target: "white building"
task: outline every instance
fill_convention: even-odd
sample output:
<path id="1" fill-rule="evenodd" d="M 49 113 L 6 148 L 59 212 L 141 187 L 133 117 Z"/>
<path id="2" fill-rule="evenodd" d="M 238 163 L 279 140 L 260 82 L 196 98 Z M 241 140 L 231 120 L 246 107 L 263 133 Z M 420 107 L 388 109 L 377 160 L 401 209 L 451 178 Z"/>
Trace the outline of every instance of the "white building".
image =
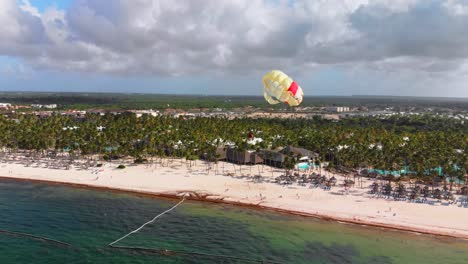
<path id="1" fill-rule="evenodd" d="M 148 116 L 152 116 L 154 117 L 159 115 L 160 114 L 159 111 L 150 109 L 151 110 L 131 110 L 130 112 L 134 113 L 135 114 L 137 118 L 139 118 L 145 114 L 150 115 Z"/>
<path id="2" fill-rule="evenodd" d="M 9 103 L 0 103 L 0 108 L 10 108 L 11 106 L 11 104 Z"/>
<path id="3" fill-rule="evenodd" d="M 341 106 L 334 106 L 332 107 L 326 107 L 326 110 L 330 112 L 349 112 L 350 110 L 350 108 L 349 107 Z"/>
<path id="4" fill-rule="evenodd" d="M 31 104 L 31 107 L 34 108 L 42 108 L 53 109 L 57 108 L 57 104 L 50 104 L 46 105 L 38 104 Z"/>
<path id="5" fill-rule="evenodd" d="M 45 105 L 42 107 L 49 109 L 53 109 L 57 108 L 57 104 L 47 104 L 49 105 Z"/>

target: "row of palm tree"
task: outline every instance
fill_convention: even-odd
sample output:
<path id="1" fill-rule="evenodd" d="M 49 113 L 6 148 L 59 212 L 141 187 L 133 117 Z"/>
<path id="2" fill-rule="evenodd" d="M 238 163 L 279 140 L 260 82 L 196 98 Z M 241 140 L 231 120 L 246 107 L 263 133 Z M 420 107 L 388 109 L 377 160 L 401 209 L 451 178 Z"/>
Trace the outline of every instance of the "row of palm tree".
<path id="1" fill-rule="evenodd" d="M 467 162 L 466 155 L 468 143 L 467 137 L 468 127 L 459 121 L 450 119 L 442 120 L 418 116 L 412 121 L 409 117 L 375 118 L 357 118 L 336 122 L 316 118 L 312 119 L 246 119 L 206 118 L 182 119 L 165 116 L 152 117 L 147 115 L 137 118 L 135 114 L 127 113 L 119 115 L 108 114 L 104 116 L 88 114 L 85 119 L 76 119 L 58 114 L 45 118 L 40 118 L 34 115 L 19 115 L 12 118 L 0 116 L 0 147 L 5 151 L 11 152 L 22 150 L 37 155 L 62 154 L 66 151 L 69 156 L 83 157 L 97 155 L 104 159 L 126 156 L 141 160 L 151 160 L 166 157 L 175 157 L 194 160 L 203 155 L 210 160 L 216 160 L 216 149 L 229 143 L 239 150 L 248 150 L 275 149 L 281 146 L 293 145 L 308 149 L 319 154 L 318 163 L 327 162 L 330 169 L 338 170 L 343 169 L 354 170 L 365 167 L 379 168 L 384 171 L 405 170 L 407 175 L 403 175 L 413 181 L 431 182 L 437 177 L 445 177 L 450 184 L 464 182 Z M 253 146 L 245 141 L 249 133 L 264 140 Z M 295 161 L 290 155 L 285 164 L 286 169 L 292 169 Z M 435 127 L 427 124 L 434 120 L 439 126 Z M 441 175 L 433 168 L 440 168 L 444 171 Z"/>

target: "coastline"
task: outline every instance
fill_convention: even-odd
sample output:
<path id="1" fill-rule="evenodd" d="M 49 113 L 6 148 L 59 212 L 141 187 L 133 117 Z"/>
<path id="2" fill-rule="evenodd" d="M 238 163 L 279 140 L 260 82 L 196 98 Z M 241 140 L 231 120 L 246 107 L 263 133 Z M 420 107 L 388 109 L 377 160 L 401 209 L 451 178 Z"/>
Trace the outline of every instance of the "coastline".
<path id="1" fill-rule="evenodd" d="M 145 165 L 132 165 L 122 170 L 113 169 L 117 164 L 105 164 L 103 171 L 95 174 L 96 167 L 86 170 L 71 169 L 63 170 L 25 167 L 20 164 L 7 164 L 1 163 L 0 175 L 5 175 L 6 168 L 11 176 L 0 176 L 1 179 L 38 182 L 107 191 L 132 193 L 147 196 L 177 199 L 185 194 L 189 194 L 188 200 L 228 204 L 256 209 L 266 210 L 345 223 L 362 225 L 393 230 L 432 235 L 449 238 L 468 239 L 468 209 L 450 206 L 418 204 L 364 197 L 359 194 L 338 195 L 319 189 L 309 189 L 305 187 L 284 187 L 270 182 L 253 183 L 249 177 L 241 178 L 236 178 L 225 176 L 231 172 L 226 172 L 222 175 L 207 171 L 205 164 L 196 165 L 191 169 L 180 166 L 152 168 Z M 282 171 L 265 166 L 263 175 L 276 176 Z M 390 205 L 393 215 L 386 213 L 381 214 L 379 209 Z M 223 165 L 236 169 L 234 165 L 227 163 Z M 326 206 L 326 200 L 330 202 L 330 211 Z M 280 194 L 279 198 L 272 198 L 273 194 Z M 359 207 L 363 210 L 352 210 Z M 257 165 L 255 170 L 261 171 Z M 360 206 L 363 202 L 367 206 Z M 260 191 L 259 198 L 256 193 Z M 315 197 L 316 201 L 309 199 Z M 155 170 L 157 174 L 152 176 Z M 226 188 L 224 194 L 222 188 Z"/>
<path id="2" fill-rule="evenodd" d="M 325 215 L 309 213 L 266 206 L 229 201 L 225 201 L 221 199 L 217 199 L 203 198 L 195 196 L 195 197 L 186 198 L 187 200 L 204 202 L 208 203 L 223 204 L 231 205 L 258 210 L 266 210 L 284 214 L 287 214 L 306 217 L 311 217 L 323 220 L 341 223 L 358 225 L 397 231 L 415 233 L 419 234 L 430 235 L 447 238 L 452 238 L 468 240 L 468 236 L 462 235 L 461 236 L 442 232 L 435 232 L 427 229 L 409 228 L 404 226 L 380 224 L 369 222 L 364 222 L 347 218 L 330 217 Z M 100 191 L 104 191 L 142 195 L 153 198 L 161 198 L 175 200 L 180 198 L 182 194 L 190 191 L 182 191 L 178 194 L 160 193 L 145 192 L 136 190 L 122 189 L 81 184 L 53 181 L 20 178 L 0 176 L 0 179 L 22 182 L 33 182 L 51 184 Z"/>

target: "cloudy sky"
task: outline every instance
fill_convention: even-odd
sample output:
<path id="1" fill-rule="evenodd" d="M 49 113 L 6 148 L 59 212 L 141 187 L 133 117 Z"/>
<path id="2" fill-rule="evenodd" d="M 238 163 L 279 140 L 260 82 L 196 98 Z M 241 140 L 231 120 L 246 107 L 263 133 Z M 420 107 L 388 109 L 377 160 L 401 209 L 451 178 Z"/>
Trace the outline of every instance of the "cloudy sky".
<path id="1" fill-rule="evenodd" d="M 0 90 L 135 92 L 209 94 L 238 94 L 261 95 L 261 75 L 272 69 L 281 69 L 298 81 L 308 95 L 395 95 L 468 97 L 468 0 L 235 0 L 229 1 L 207 0 L 0 0 Z"/>

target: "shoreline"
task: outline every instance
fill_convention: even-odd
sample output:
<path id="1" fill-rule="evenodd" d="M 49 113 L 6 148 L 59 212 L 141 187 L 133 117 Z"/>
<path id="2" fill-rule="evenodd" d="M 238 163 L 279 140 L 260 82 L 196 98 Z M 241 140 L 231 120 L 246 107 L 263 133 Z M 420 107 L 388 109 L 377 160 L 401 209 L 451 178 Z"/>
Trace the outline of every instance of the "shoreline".
<path id="1" fill-rule="evenodd" d="M 152 198 L 161 198 L 174 200 L 179 198 L 185 194 L 189 194 L 185 200 L 203 202 L 207 203 L 224 204 L 259 210 L 265 210 L 285 214 L 306 217 L 311 217 L 325 221 L 365 226 L 393 231 L 406 232 L 434 236 L 440 238 L 444 238 L 468 240 L 468 234 L 457 233 L 453 233 L 409 226 L 392 224 L 378 223 L 361 219 L 332 216 L 325 214 L 305 212 L 289 209 L 285 209 L 273 206 L 261 205 L 261 202 L 256 204 L 230 200 L 226 200 L 225 197 L 217 198 L 209 198 L 218 196 L 210 193 L 200 193 L 190 190 L 181 190 L 173 192 L 155 192 L 124 188 L 120 188 L 81 183 L 51 180 L 5 176 L 0 176 L 0 180 L 8 180 L 18 182 L 33 182 L 72 187 L 100 191 L 105 191 L 119 193 L 126 193 L 136 195 L 140 195 Z"/>

